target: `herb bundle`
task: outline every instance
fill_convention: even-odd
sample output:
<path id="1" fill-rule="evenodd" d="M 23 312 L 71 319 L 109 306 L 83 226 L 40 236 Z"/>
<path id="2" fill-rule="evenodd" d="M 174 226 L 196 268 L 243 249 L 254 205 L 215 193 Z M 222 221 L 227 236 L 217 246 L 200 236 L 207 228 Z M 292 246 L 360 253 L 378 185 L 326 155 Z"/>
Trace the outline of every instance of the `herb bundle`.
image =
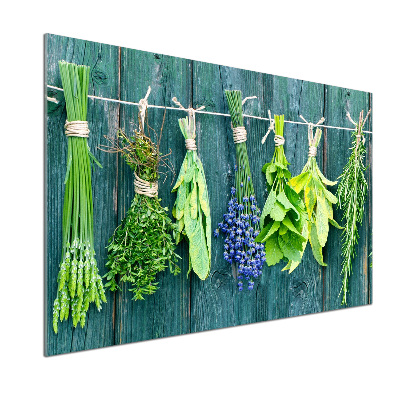
<path id="1" fill-rule="evenodd" d="M 307 222 L 307 215 L 304 203 L 297 192 L 289 186 L 288 181 L 291 177 L 291 174 L 287 167 L 289 164 L 286 158 L 283 147 L 284 141 L 284 115 L 275 115 L 270 127 L 263 141 L 271 130 L 275 131 L 275 151 L 270 163 L 265 164 L 262 170 L 266 174 L 267 186 L 269 194 L 264 206 L 261 216 L 261 231 L 256 238 L 256 242 L 264 243 L 266 254 L 266 261 L 269 266 L 276 264 L 282 259 L 288 262 L 287 266 L 282 270 L 289 270 L 290 274 L 300 263 L 308 237 Z M 272 121 L 270 111 L 269 113 L 270 121 Z"/>
<path id="2" fill-rule="evenodd" d="M 177 219 L 178 231 L 175 243 L 179 243 L 182 238 L 181 234 L 187 237 L 189 244 L 189 268 L 188 273 L 193 269 L 200 279 L 205 280 L 209 274 L 211 263 L 211 221 L 209 199 L 205 175 L 202 163 L 197 154 L 197 148 L 195 142 L 195 109 L 189 108 L 189 118 L 185 118 L 179 119 L 179 125 L 185 140 L 187 151 L 176 182 L 171 192 L 177 192 L 177 198 L 172 211 L 173 216 Z M 176 98 L 172 100 L 183 109 L 182 105 L 178 102 Z"/>
<path id="3" fill-rule="evenodd" d="M 238 290 L 243 290 L 243 279 L 248 280 L 248 289 L 252 290 L 254 286 L 254 282 L 253 278 L 258 278 L 262 273 L 262 266 L 265 260 L 264 244 L 260 243 L 256 243 L 255 239 L 259 233 L 260 211 L 257 205 L 250 169 L 246 143 L 247 135 L 243 121 L 242 106 L 246 99 L 242 103 L 242 98 L 241 91 L 237 90 L 230 91 L 226 90 L 225 92 L 230 113 L 236 152 L 235 181 L 235 187 L 231 187 L 231 198 L 228 204 L 228 209 L 223 221 L 218 224 L 218 229 L 214 230 L 214 235 L 218 236 L 221 230 L 225 234 L 224 258 L 228 263 L 237 265 Z"/>
<path id="4" fill-rule="evenodd" d="M 166 160 L 167 155 L 162 155 L 159 148 L 162 132 L 158 138 L 154 130 L 153 131 L 156 138 L 156 144 L 150 139 L 149 124 L 145 133 L 145 123 L 147 123 L 147 98 L 150 92 L 150 87 L 146 97 L 139 102 L 139 126 L 132 137 L 127 136 L 121 129 L 118 133 L 118 139 L 108 138 L 111 143 L 108 151 L 120 153 L 130 167 L 134 172 L 135 195 L 127 214 L 110 239 L 108 247 L 108 260 L 106 264 L 108 271 L 106 275 L 107 281 L 106 285 L 111 291 L 120 290 L 119 282 L 129 282 L 131 287 L 127 290 L 133 292 L 133 300 L 143 300 L 145 295 L 152 295 L 158 288 L 158 282 L 155 282 L 157 273 L 164 271 L 169 263 L 170 272 L 176 275 L 181 271 L 176 263 L 179 256 L 175 254 L 175 245 L 171 234 L 176 234 L 176 226 L 167 215 L 168 209 L 161 206 L 161 201 L 158 197 L 159 164 L 167 165 Z"/>
<path id="5" fill-rule="evenodd" d="M 358 228 L 362 223 L 364 212 L 364 206 L 367 193 L 368 185 L 364 174 L 366 170 L 364 163 L 364 159 L 366 154 L 365 139 L 363 132 L 364 125 L 369 115 L 369 111 L 364 120 L 362 111 L 359 117 L 359 122 L 355 123 L 351 118 L 349 113 L 347 113 L 348 118 L 355 126 L 355 130 L 352 134 L 353 138 L 350 157 L 342 173 L 338 179 L 340 179 L 337 192 L 338 202 L 338 206 L 343 211 L 342 222 L 344 222 L 344 230 L 342 233 L 342 269 L 341 274 L 343 275 L 341 292 L 342 294 L 342 304 L 347 304 L 347 297 L 349 281 L 352 271 L 352 260 L 356 255 L 356 247 L 359 237 Z"/>
<path id="6" fill-rule="evenodd" d="M 308 239 L 311 245 L 312 251 L 315 258 L 318 263 L 323 266 L 327 265 L 323 260 L 322 249 L 326 243 L 329 231 L 329 223 L 338 228 L 342 229 L 333 218 L 333 213 L 332 204 L 337 204 L 337 198 L 327 189 L 325 185 L 331 186 L 337 183 L 330 181 L 324 177 L 317 164 L 316 159 L 317 148 L 321 138 L 322 132 L 320 128 L 316 129 L 315 135 L 313 135 L 313 127 L 323 123 L 324 117 L 316 125 L 308 124 L 309 153 L 307 162 L 300 175 L 289 180 L 289 185 L 299 194 L 304 201 L 308 216 Z M 306 245 L 305 241 L 304 250 Z"/>
<path id="7" fill-rule="evenodd" d="M 102 302 L 107 302 L 101 278 L 99 274 L 95 257 L 93 227 L 93 206 L 91 180 L 91 160 L 97 161 L 91 153 L 88 146 L 87 140 L 89 132 L 87 121 L 87 102 L 90 68 L 84 65 L 80 66 L 60 60 L 59 65 L 66 105 L 67 119 L 65 126 L 68 146 L 62 226 L 62 260 L 58 277 L 58 286 L 57 295 L 53 307 L 53 332 L 58 333 L 58 321 L 67 320 L 71 311 L 74 328 L 79 322 L 82 328 L 85 324 L 86 314 L 92 301 L 100 312 Z"/>

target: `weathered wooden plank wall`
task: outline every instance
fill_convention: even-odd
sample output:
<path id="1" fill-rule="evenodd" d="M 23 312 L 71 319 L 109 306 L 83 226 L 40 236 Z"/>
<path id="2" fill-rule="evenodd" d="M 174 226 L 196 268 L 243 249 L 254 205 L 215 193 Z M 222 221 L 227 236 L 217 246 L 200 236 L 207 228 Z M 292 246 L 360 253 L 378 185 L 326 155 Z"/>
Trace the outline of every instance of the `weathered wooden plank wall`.
<path id="1" fill-rule="evenodd" d="M 46 354 L 50 355 L 100 347 L 305 314 L 340 308 L 340 232 L 332 227 L 324 254 L 329 267 L 323 268 L 316 263 L 308 246 L 301 265 L 290 275 L 280 271 L 283 266 L 265 267 L 262 278 L 257 281 L 253 291 L 237 292 L 234 270 L 223 260 L 223 245 L 221 237 L 213 240 L 211 273 L 207 280 L 201 281 L 194 275 L 186 276 L 188 261 L 187 243 L 181 243 L 178 248 L 182 273 L 176 278 L 167 271 L 159 275 L 160 289 L 144 301 L 133 302 L 126 287 L 119 293 L 107 293 L 107 302 L 100 313 L 93 307 L 89 309 L 86 327 L 73 329 L 71 321 L 60 323 L 58 336 L 53 333 L 51 324 L 52 306 L 56 293 L 56 281 L 61 253 L 61 215 L 66 164 L 66 144 L 63 127 L 66 116 L 62 92 L 49 88 L 46 94 L 59 100 L 58 104 L 47 102 L 47 240 L 46 285 L 47 289 Z M 241 89 L 244 96 L 256 95 L 258 99 L 249 101 L 243 106 L 246 114 L 267 117 L 267 109 L 276 114 L 284 113 L 287 120 L 298 121 L 300 113 L 308 120 L 315 122 L 323 115 L 328 126 L 350 127 L 345 115 L 346 109 L 356 116 L 361 109 L 369 110 L 373 99 L 369 93 L 178 58 L 47 34 L 46 41 L 47 62 L 46 85 L 61 87 L 58 59 L 91 66 L 91 83 L 88 94 L 138 103 L 151 85 L 150 104 L 172 106 L 171 98 L 175 96 L 185 106 L 206 106 L 206 111 L 228 113 L 223 89 Z M 99 151 L 97 146 L 107 144 L 104 135 L 115 135 L 119 127 L 131 132 L 132 124 L 137 122 L 137 106 L 89 99 L 88 115 L 91 132 L 89 146 L 104 167 L 93 171 L 96 252 L 100 273 L 105 274 L 106 250 L 108 239 L 125 214 L 134 195 L 132 173 L 125 163 L 115 155 Z M 234 176 L 235 153 L 229 117 L 197 114 L 197 138 L 200 158 L 203 162 L 209 188 L 213 228 L 217 226 L 225 211 Z M 372 273 L 369 267 L 372 241 L 372 218 L 371 173 L 368 169 L 370 189 L 350 290 L 349 307 L 372 302 Z M 266 121 L 244 118 L 249 135 L 247 143 L 256 195 L 261 208 L 266 198 L 265 180 L 260 168 L 272 157 L 274 148 L 270 139 L 263 147 L 260 142 L 268 126 Z M 316 158 L 327 177 L 333 180 L 339 176 L 349 154 L 350 134 L 347 130 L 326 129 Z M 298 174 L 306 163 L 308 147 L 306 125 L 285 124 L 285 150 L 294 175 Z M 163 132 L 162 153 L 172 150 L 171 162 L 176 172 L 179 168 L 185 154 L 184 141 L 178 126 L 178 119 L 185 116 L 185 112 L 167 110 Z M 171 210 L 176 195 L 170 193 L 175 176 L 168 171 L 160 192 L 163 204 Z M 164 109 L 149 109 L 149 125 L 160 131 Z M 367 165 L 372 163 L 372 137 L 366 134 L 368 150 Z M 365 130 L 372 130 L 369 121 Z M 336 220 L 341 217 L 336 209 Z"/>

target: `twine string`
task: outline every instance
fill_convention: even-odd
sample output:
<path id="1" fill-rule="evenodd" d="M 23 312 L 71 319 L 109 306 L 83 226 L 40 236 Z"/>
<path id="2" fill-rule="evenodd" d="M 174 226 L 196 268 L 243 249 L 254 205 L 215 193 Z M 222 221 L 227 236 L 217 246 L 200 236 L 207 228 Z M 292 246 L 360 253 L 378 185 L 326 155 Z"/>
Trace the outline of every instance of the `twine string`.
<path id="1" fill-rule="evenodd" d="M 357 150 L 362 137 L 362 142 L 364 146 L 365 144 L 365 137 L 363 132 L 363 128 L 371 112 L 370 108 L 368 112 L 365 117 L 364 119 L 363 115 L 364 113 L 363 109 L 360 113 L 359 118 L 359 122 L 358 124 L 352 119 L 349 111 L 347 111 L 346 115 L 349 120 L 355 127 L 356 131 L 356 135 L 355 135 L 357 139 L 356 144 L 356 150 Z"/>
<path id="2" fill-rule="evenodd" d="M 141 121 L 142 128 L 144 129 L 144 123 L 147 107 L 148 109 L 148 98 L 150 94 L 151 90 L 151 87 L 149 86 L 146 94 L 144 98 L 139 101 L 138 106 L 139 110 L 139 114 Z"/>
<path id="3" fill-rule="evenodd" d="M 139 178 L 135 171 L 134 176 L 134 187 L 135 193 L 141 194 L 150 197 L 156 197 L 158 194 L 158 183 L 157 181 L 153 182 L 150 182 L 143 179 Z"/>
<path id="4" fill-rule="evenodd" d="M 250 97 L 245 97 L 242 101 L 242 106 L 244 105 L 246 101 L 251 99 L 255 99 L 258 97 L 256 96 L 248 96 Z"/>
<path id="5" fill-rule="evenodd" d="M 195 113 L 204 109 L 205 107 L 204 105 L 195 109 L 191 107 L 186 108 L 178 101 L 176 97 L 173 97 L 172 100 L 179 108 L 180 109 L 188 112 L 189 124 L 189 130 L 188 135 L 192 136 L 187 138 L 189 139 L 185 139 L 185 145 L 187 150 L 197 151 L 197 148 L 195 140 L 196 136 L 195 127 L 196 129 L 195 120 Z"/>
<path id="6" fill-rule="evenodd" d="M 233 139 L 235 144 L 237 144 L 242 143 L 247 141 L 247 134 L 246 130 L 244 126 L 239 126 L 237 127 L 232 127 L 233 133 Z"/>
<path id="7" fill-rule="evenodd" d="M 315 124 L 311 122 L 308 122 L 301 114 L 300 117 L 308 126 L 308 134 L 309 148 L 308 157 L 315 157 L 317 153 L 317 145 L 319 141 L 321 134 L 321 130 L 318 128 L 315 135 L 314 135 L 313 131 L 314 127 L 318 127 L 325 121 L 325 118 L 323 117 Z"/>
<path id="8" fill-rule="evenodd" d="M 274 130 L 275 125 L 275 121 L 272 119 L 270 110 L 268 110 L 268 114 L 270 123 L 270 125 L 266 133 L 262 139 L 261 141 L 263 145 L 264 144 L 268 136 L 271 131 L 275 132 L 275 128 Z"/>
<path id="9" fill-rule="evenodd" d="M 285 142 L 285 138 L 283 136 L 275 134 L 274 138 L 275 146 L 277 147 L 282 145 L 283 146 Z"/>
<path id="10" fill-rule="evenodd" d="M 65 130 L 65 135 L 68 137 L 77 137 L 88 138 L 90 130 L 88 128 L 88 122 L 86 121 L 70 121 L 66 120 L 66 122 L 64 126 Z"/>

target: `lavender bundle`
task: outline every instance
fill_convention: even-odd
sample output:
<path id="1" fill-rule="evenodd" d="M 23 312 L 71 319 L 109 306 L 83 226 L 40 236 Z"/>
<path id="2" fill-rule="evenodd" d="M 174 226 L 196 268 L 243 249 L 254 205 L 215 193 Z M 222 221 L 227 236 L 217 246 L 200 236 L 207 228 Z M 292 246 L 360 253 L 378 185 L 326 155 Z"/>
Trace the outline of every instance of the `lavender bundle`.
<path id="1" fill-rule="evenodd" d="M 240 90 L 229 91 L 225 91 L 232 122 L 233 138 L 235 143 L 236 153 L 235 178 L 235 186 L 231 188 L 231 198 L 228 204 L 227 212 L 224 216 L 223 222 L 218 223 L 218 228 L 214 232 L 214 236 L 219 236 L 220 231 L 225 235 L 224 258 L 228 263 L 237 267 L 238 290 L 243 291 L 243 280 L 248 281 L 248 289 L 252 290 L 254 286 L 254 279 L 259 277 L 262 273 L 262 267 L 265 260 L 264 244 L 254 242 L 259 232 L 260 216 L 261 212 L 257 205 L 250 169 L 246 143 L 247 135 L 243 121 L 242 105 L 247 99 L 242 102 L 242 95 Z"/>

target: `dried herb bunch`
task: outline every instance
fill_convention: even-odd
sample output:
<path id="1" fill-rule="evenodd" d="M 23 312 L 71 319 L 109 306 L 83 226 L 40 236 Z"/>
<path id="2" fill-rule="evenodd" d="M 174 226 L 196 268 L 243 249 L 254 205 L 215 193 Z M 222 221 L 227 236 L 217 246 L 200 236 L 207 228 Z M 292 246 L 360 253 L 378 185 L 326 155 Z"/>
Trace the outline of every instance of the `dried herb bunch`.
<path id="1" fill-rule="evenodd" d="M 159 148 L 162 132 L 162 126 L 159 137 L 147 122 L 147 113 L 139 111 L 139 126 L 131 138 L 120 129 L 116 138 L 107 137 L 111 144 L 106 151 L 120 153 L 130 167 L 134 171 L 135 179 L 135 195 L 127 214 L 110 239 L 108 247 L 108 261 L 105 266 L 109 269 L 105 276 L 108 282 L 104 285 L 112 291 L 121 290 L 120 282 L 130 282 L 129 291 L 133 292 L 133 300 L 143 300 L 145 295 L 152 295 L 158 288 L 158 282 L 155 282 L 157 273 L 164 271 L 168 265 L 172 274 L 177 275 L 180 271 L 176 263 L 179 256 L 175 253 L 175 244 L 173 237 L 176 233 L 176 226 L 167 215 L 168 209 L 161 206 L 161 201 L 158 197 L 159 165 L 169 166 L 167 158 L 169 154 L 162 155 Z M 151 131 L 155 138 L 155 143 L 150 137 Z M 165 118 L 164 112 L 163 126 Z"/>
<path id="2" fill-rule="evenodd" d="M 238 290 L 243 291 L 243 280 L 247 281 L 247 288 L 251 291 L 254 287 L 254 280 L 262 275 L 262 267 L 265 259 L 264 243 L 255 243 L 255 239 L 259 233 L 260 216 L 261 212 L 257 205 L 250 169 L 246 143 L 246 134 L 244 127 L 242 108 L 243 103 L 241 91 L 237 90 L 230 91 L 226 90 L 225 94 L 228 104 L 234 136 L 236 155 L 235 176 L 235 187 L 231 187 L 231 197 L 223 221 L 218 224 L 218 228 L 214 232 L 214 236 L 219 236 L 220 231 L 225 235 L 224 258 L 229 264 L 237 265 Z"/>
<path id="3" fill-rule="evenodd" d="M 261 233 L 256 237 L 256 242 L 265 243 L 266 261 L 269 266 L 276 264 L 282 259 L 289 264 L 282 270 L 289 270 L 289 274 L 300 264 L 304 249 L 308 237 L 307 232 L 307 215 L 303 201 L 297 192 L 287 184 L 292 175 L 288 169 L 289 163 L 286 158 L 283 145 L 284 143 L 284 115 L 275 115 L 273 122 L 269 111 L 269 116 L 271 125 L 267 135 L 263 138 L 263 142 L 271 129 L 275 132 L 274 143 L 275 141 L 275 150 L 271 162 L 265 164 L 262 170 L 266 175 L 267 187 L 269 194 L 262 211 L 260 224 L 261 228 Z"/>
<path id="4" fill-rule="evenodd" d="M 100 166 L 98 162 L 90 152 L 87 141 L 89 131 L 87 127 L 87 103 L 90 67 L 59 61 L 59 65 L 66 105 L 67 116 L 66 131 L 68 145 L 64 200 L 62 223 L 62 260 L 58 277 L 58 286 L 57 295 L 53 307 L 53 332 L 58 333 L 58 321 L 67 320 L 71 311 L 74 328 L 79 322 L 82 328 L 85 324 L 86 316 L 90 303 L 94 302 L 100 312 L 102 302 L 106 302 L 102 281 L 98 271 L 94 249 L 93 220 L 93 207 L 91 177 L 91 162 L 94 161 Z"/>
<path id="5" fill-rule="evenodd" d="M 308 217 L 308 232 L 305 232 L 311 245 L 312 250 L 315 260 L 322 266 L 326 266 L 323 257 L 322 250 L 327 241 L 329 230 L 329 223 L 337 228 L 342 229 L 334 219 L 332 205 L 337 203 L 337 198 L 327 188 L 327 186 L 332 186 L 338 183 L 329 180 L 323 175 L 318 166 L 316 160 L 317 149 L 322 135 L 322 131 L 318 126 L 314 136 L 313 131 L 313 127 L 323 123 L 324 117 L 316 124 L 308 124 L 309 152 L 308 160 L 300 175 L 290 179 L 289 184 L 301 197 L 304 201 Z M 303 243 L 303 253 L 306 246 L 307 242 Z"/>
<path id="6" fill-rule="evenodd" d="M 343 211 L 342 222 L 344 222 L 344 230 L 341 237 L 342 243 L 342 285 L 340 293 L 342 293 L 342 304 L 347 304 L 347 298 L 349 283 L 349 279 L 352 273 L 352 261 L 356 255 L 356 248 L 359 236 L 358 227 L 362 224 L 364 212 L 364 206 L 367 194 L 368 186 L 365 176 L 366 166 L 365 168 L 364 161 L 366 153 L 365 140 L 363 132 L 363 128 L 370 112 L 363 119 L 363 110 L 360 114 L 358 124 L 351 119 L 349 112 L 346 117 L 355 125 L 355 129 L 352 133 L 353 138 L 350 157 L 342 173 L 338 178 L 339 182 L 337 193 L 338 203 L 339 208 Z"/>
<path id="7" fill-rule="evenodd" d="M 177 221 L 178 231 L 176 240 L 178 244 L 184 235 L 189 243 L 189 267 L 188 274 L 192 269 L 202 281 L 207 278 L 209 274 L 211 265 L 211 220 L 209 199 L 205 175 L 202 163 L 197 153 L 197 147 L 195 141 L 195 110 L 192 108 L 188 108 L 189 117 L 179 119 L 179 125 L 185 140 L 187 152 L 184 159 L 176 182 L 171 192 L 177 192 L 177 197 L 172 212 Z M 176 98 L 171 99 L 184 110 L 184 107 L 178 102 Z"/>

